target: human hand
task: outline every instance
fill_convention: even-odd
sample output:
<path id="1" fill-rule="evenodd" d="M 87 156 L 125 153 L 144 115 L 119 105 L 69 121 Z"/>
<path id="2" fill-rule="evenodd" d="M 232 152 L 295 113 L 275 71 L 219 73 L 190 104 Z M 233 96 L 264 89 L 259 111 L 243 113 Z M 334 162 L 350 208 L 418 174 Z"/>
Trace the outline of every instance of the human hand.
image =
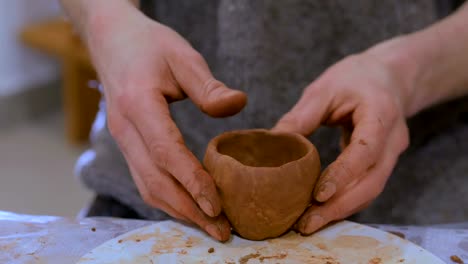
<path id="1" fill-rule="evenodd" d="M 273 130 L 293 132 L 309 135 L 321 125 L 340 126 L 343 132 L 341 139 L 342 152 L 336 160 L 328 166 L 319 179 L 313 193 L 313 198 L 318 202 L 313 202 L 296 224 L 295 229 L 304 234 L 310 234 L 332 221 L 343 219 L 367 207 L 382 191 L 400 155 L 407 147 L 409 143 L 408 129 L 405 121 L 406 89 L 407 84 L 396 70 L 380 60 L 371 52 L 365 52 L 344 59 L 331 67 L 315 81 L 307 87 L 297 104 L 279 120 Z"/>
<path id="2" fill-rule="evenodd" d="M 168 104 L 188 97 L 205 113 L 213 117 L 225 117 L 239 112 L 246 105 L 246 97 L 244 93 L 227 88 L 224 84 L 214 78 L 202 56 L 191 47 L 189 43 L 171 29 L 147 18 L 134 8 L 121 8 L 116 4 L 110 12 L 91 17 L 86 35 L 87 43 L 104 89 L 108 118 L 108 127 L 123 153 L 138 189 L 145 202 L 152 206 L 163 210 L 175 218 L 198 225 L 215 238 L 221 241 L 227 240 L 230 235 L 230 225 L 221 214 L 221 204 L 212 178 L 185 145 L 181 134 L 171 117 Z"/>

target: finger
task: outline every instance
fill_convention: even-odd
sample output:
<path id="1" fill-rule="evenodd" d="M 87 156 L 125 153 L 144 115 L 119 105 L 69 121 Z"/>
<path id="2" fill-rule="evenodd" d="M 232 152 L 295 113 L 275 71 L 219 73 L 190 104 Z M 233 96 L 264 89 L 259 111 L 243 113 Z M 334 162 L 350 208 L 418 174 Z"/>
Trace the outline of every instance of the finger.
<path id="1" fill-rule="evenodd" d="M 385 126 L 381 118 L 370 109 L 365 106 L 356 110 L 355 117 L 353 116 L 355 127 L 351 135 L 349 144 L 338 157 L 335 162 L 331 163 L 321 176 L 314 190 L 314 196 L 317 201 L 324 202 L 331 198 L 337 192 L 343 189 L 354 181 L 355 182 L 365 175 L 368 170 L 377 165 L 377 162 L 380 158 L 386 142 L 389 128 Z M 360 111 L 365 112 L 362 116 L 358 116 Z M 390 125 L 389 122 L 384 122 Z"/>
<path id="2" fill-rule="evenodd" d="M 128 163 L 129 169 L 132 176 L 139 192 L 145 203 L 152 206 L 162 210 L 174 218 L 187 222 L 193 222 L 187 218 L 183 215 L 178 212 L 171 206 L 167 203 L 153 195 L 149 189 L 144 182 L 144 179 L 130 163 Z M 155 177 L 161 177 L 161 175 L 165 175 L 167 177 L 164 172 L 156 168 L 154 170 Z M 129 161 L 131 159 L 124 153 L 125 158 Z"/>
<path id="3" fill-rule="evenodd" d="M 133 172 L 137 186 L 146 203 L 163 210 L 175 218 L 180 219 L 188 223 L 193 223 L 200 227 L 217 240 L 222 241 L 229 239 L 230 231 L 230 226 L 226 219 L 223 216 L 215 218 L 207 217 L 197 206 L 193 201 L 188 193 L 167 173 L 156 168 L 153 170 L 154 174 L 148 173 L 144 176 L 139 176 L 143 174 L 137 172 Z"/>
<path id="4" fill-rule="evenodd" d="M 353 214 L 366 207 L 380 194 L 383 189 L 387 179 L 395 165 L 401 152 L 401 146 L 398 142 L 397 138 L 401 137 L 401 133 L 392 133 L 392 139 L 387 144 L 385 154 L 380 164 L 376 167 L 370 170 L 367 176 L 360 180 L 353 188 L 349 188 L 344 191 L 339 193 L 328 201 L 321 205 L 317 206 L 311 206 L 297 223 L 297 230 L 303 234 L 311 234 L 330 222 L 343 219 Z"/>
<path id="5" fill-rule="evenodd" d="M 318 128 L 327 115 L 329 104 L 331 100 L 331 96 L 327 89 L 322 89 L 317 83 L 313 83 L 305 89 L 303 94 L 295 106 L 279 120 L 272 130 L 279 131 L 297 133 L 304 135 L 309 135 Z"/>
<path id="6" fill-rule="evenodd" d="M 141 168 L 140 171 L 147 171 L 153 173 L 154 176 L 150 176 L 156 178 L 167 175 L 167 173 L 154 166 L 151 161 L 145 163 L 145 160 L 136 160 L 135 157 L 146 156 L 146 150 L 139 135 L 132 126 L 125 118 L 114 113 L 113 123 L 117 122 L 121 124 L 119 127 L 123 128 L 118 131 L 117 142 L 127 162 L 130 172 L 140 194 L 147 204 L 149 204 L 164 211 L 173 217 L 182 220 L 190 222 L 188 218 L 178 212 L 168 204 L 154 196 L 147 186 L 142 176 L 132 163 L 136 162 L 137 168 Z"/>
<path id="7" fill-rule="evenodd" d="M 144 200 L 152 206 L 165 206 L 169 208 L 167 212 L 176 218 L 184 220 L 189 223 L 193 223 L 200 227 L 217 240 L 222 241 L 229 239 L 230 233 L 230 226 L 227 220 L 222 215 L 215 218 L 209 217 L 204 214 L 194 202 L 192 198 L 176 180 L 167 173 L 159 171 L 161 173 L 157 176 L 148 173 L 147 175 L 140 178 L 142 193 L 151 192 L 150 196 Z"/>
<path id="8" fill-rule="evenodd" d="M 368 205 L 367 202 L 375 198 L 381 190 L 382 183 L 377 181 L 384 181 L 381 176 L 376 174 L 384 174 L 386 170 L 391 170 L 397 160 L 389 158 L 384 165 L 384 166 L 368 176 L 352 188 L 330 199 L 330 200 L 319 206 L 311 206 L 303 216 L 302 216 L 297 225 L 298 231 L 304 234 L 311 234 L 330 222 L 346 218 L 361 209 Z"/>
<path id="9" fill-rule="evenodd" d="M 247 102 L 247 98 L 246 94 L 240 91 L 231 89 L 227 87 L 221 82 L 214 78 L 206 62 L 200 54 L 193 50 L 184 53 L 181 52 L 176 55 L 171 57 L 168 61 L 174 77 L 184 91 L 197 106 L 205 113 L 213 117 L 224 117 L 233 115 L 241 111 Z"/>
<path id="10" fill-rule="evenodd" d="M 204 212 L 208 215 L 213 217 L 218 215 L 221 211 L 221 203 L 219 199 L 213 179 L 203 168 L 200 163 L 193 154 L 189 151 L 185 145 L 181 134 L 171 117 L 167 103 L 163 96 L 155 96 L 154 100 L 145 99 L 129 113 L 128 121 L 132 122 L 143 139 L 145 147 L 150 155 L 153 162 L 160 168 L 164 170 L 177 179 L 190 194 Z"/>
<path id="11" fill-rule="evenodd" d="M 167 174 L 164 174 L 165 177 L 149 177 L 147 176 L 142 178 L 145 183 L 146 188 L 153 190 L 157 190 L 157 193 L 153 193 L 149 202 L 165 200 L 167 204 L 170 204 L 175 211 L 185 217 L 188 221 L 194 223 L 207 232 L 211 236 L 220 241 L 224 241 L 228 239 L 230 235 L 230 226 L 228 222 L 222 215 L 214 218 L 205 215 L 194 202 L 190 195 L 186 191 L 174 178 Z"/>
<path id="12" fill-rule="evenodd" d="M 135 128 L 129 124 L 121 135 L 121 140 L 119 140 L 119 144 L 130 166 L 136 184 L 144 200 L 151 205 L 164 210 L 173 217 L 195 223 L 216 239 L 223 241 L 229 239 L 230 229 L 229 223 L 224 217 L 212 218 L 205 215 L 196 205 L 190 196 L 174 178 L 163 170 L 155 166 L 147 153 L 143 142 Z"/>
<path id="13" fill-rule="evenodd" d="M 169 201 L 174 209 L 184 215 L 190 216 L 190 220 L 200 227 L 213 237 L 220 241 L 226 241 L 230 235 L 230 225 L 226 218 L 222 215 L 215 217 L 209 217 L 204 214 L 194 202 L 192 198 L 180 184 L 172 177 L 164 177 L 162 181 L 163 188 L 160 189 L 160 197 L 163 197 Z"/>

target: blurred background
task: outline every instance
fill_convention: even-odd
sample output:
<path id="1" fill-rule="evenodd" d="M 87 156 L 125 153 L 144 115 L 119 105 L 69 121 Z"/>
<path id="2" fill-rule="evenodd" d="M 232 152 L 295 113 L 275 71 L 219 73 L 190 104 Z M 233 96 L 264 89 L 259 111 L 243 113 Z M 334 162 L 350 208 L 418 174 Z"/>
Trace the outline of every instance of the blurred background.
<path id="1" fill-rule="evenodd" d="M 0 0 L 0 210 L 21 213 L 55 215 L 72 217 L 91 200 L 91 193 L 80 184 L 73 174 L 75 162 L 87 145 L 89 130 L 97 108 L 99 93 L 94 89 L 88 88 L 90 81 L 96 78 L 85 48 L 61 14 L 60 7 L 56 0 Z"/>

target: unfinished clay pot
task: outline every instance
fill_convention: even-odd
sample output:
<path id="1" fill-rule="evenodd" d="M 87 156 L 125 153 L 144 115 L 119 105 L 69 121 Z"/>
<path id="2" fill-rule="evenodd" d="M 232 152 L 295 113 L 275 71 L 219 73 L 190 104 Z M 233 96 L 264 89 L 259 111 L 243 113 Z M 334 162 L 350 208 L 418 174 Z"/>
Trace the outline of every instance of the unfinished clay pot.
<path id="1" fill-rule="evenodd" d="M 223 205 L 223 209 L 235 232 L 246 239 L 255 240 L 261 240 L 279 236 L 286 232 L 294 224 L 310 203 L 314 186 L 320 173 L 320 162 L 318 152 L 309 140 L 298 134 L 272 132 L 265 130 L 244 130 L 224 133 L 212 139 L 207 148 L 204 160 L 205 167 L 215 180 Z"/>

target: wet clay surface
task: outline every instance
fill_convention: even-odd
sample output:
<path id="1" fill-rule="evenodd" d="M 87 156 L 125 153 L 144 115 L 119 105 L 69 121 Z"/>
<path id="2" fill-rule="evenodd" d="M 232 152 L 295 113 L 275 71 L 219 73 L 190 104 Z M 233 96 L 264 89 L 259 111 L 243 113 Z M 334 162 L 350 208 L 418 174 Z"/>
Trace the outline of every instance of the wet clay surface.
<path id="1" fill-rule="evenodd" d="M 332 246 L 336 248 L 346 248 L 359 249 L 374 248 L 378 246 L 379 246 L 379 241 L 373 238 L 362 236 L 356 236 L 347 235 L 343 236 L 340 236 L 333 240 Z"/>
<path id="2" fill-rule="evenodd" d="M 464 261 L 459 257 L 455 255 L 451 255 L 453 256 L 450 256 L 451 261 L 455 263 L 462 264 L 464 264 Z"/>
<path id="3" fill-rule="evenodd" d="M 255 167 L 277 167 L 296 160 L 306 155 L 308 151 L 307 147 L 298 140 L 288 135 L 275 135 L 258 132 L 259 133 L 252 132 L 242 134 L 240 133 L 230 136 L 219 142 L 217 149 L 219 153 L 233 158 L 245 165 Z M 261 131 L 259 130 L 251 130 L 254 131 Z"/>
<path id="4" fill-rule="evenodd" d="M 310 203 L 311 195 L 317 179 L 320 173 L 320 159 L 317 151 L 313 144 L 304 137 L 298 134 L 275 132 L 259 129 L 226 132 L 212 139 L 208 145 L 204 160 L 205 166 L 214 179 L 220 194 L 223 210 L 235 232 L 246 239 L 255 240 L 261 240 L 278 237 L 286 232 L 294 224 Z"/>

